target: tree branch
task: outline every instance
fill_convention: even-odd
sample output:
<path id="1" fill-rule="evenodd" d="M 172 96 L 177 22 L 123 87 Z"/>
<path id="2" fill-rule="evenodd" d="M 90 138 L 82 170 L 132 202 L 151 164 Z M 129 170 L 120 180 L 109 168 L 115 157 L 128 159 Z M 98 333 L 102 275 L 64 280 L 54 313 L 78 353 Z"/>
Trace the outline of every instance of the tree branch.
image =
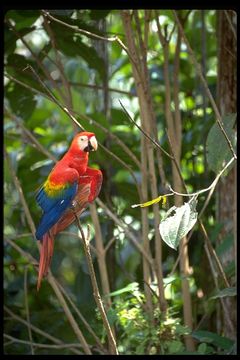
<path id="1" fill-rule="evenodd" d="M 89 227 L 88 228 L 87 238 L 84 233 L 79 220 L 75 211 L 74 209 L 73 211 L 76 219 L 76 223 L 81 235 L 83 242 L 84 249 L 88 265 L 89 271 L 90 276 L 93 289 L 93 295 L 98 308 L 102 318 L 103 322 L 107 335 L 109 343 L 111 354 L 118 354 L 118 352 L 115 339 L 114 338 L 111 328 L 108 321 L 102 301 L 99 291 L 93 265 L 89 246 L 89 238 L 90 234 Z"/>

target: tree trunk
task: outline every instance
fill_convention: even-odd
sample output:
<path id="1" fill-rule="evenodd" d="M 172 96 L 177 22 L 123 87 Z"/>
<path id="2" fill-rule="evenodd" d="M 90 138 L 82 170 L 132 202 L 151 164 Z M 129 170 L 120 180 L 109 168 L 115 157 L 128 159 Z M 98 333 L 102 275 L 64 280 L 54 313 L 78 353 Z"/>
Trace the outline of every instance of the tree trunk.
<path id="1" fill-rule="evenodd" d="M 218 11 L 218 70 L 217 99 L 219 108 L 222 116 L 227 114 L 236 112 L 236 36 L 236 14 L 232 11 L 223 11 Z M 223 225 L 219 238 L 219 243 L 222 243 L 227 236 L 232 235 L 233 240 L 233 245 L 223 255 L 221 259 L 224 269 L 232 262 L 235 262 L 236 250 L 236 167 L 234 167 L 226 177 L 222 177 L 218 187 L 217 206 L 217 221 Z M 225 312 L 222 314 L 223 320 L 222 326 L 224 335 L 232 339 L 236 339 L 236 299 L 232 297 L 223 298 L 226 307 L 232 311 L 227 312 L 231 314 L 230 319 Z M 229 278 L 230 285 L 235 286 L 236 276 Z"/>

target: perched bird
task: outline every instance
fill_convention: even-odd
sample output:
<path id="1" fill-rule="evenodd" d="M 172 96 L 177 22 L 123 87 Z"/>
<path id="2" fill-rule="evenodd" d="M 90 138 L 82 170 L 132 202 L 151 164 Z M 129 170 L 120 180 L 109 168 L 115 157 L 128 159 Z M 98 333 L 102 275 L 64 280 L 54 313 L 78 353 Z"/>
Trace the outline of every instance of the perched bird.
<path id="1" fill-rule="evenodd" d="M 102 171 L 88 167 L 88 159 L 90 151 L 96 151 L 98 146 L 96 138 L 94 133 L 86 132 L 80 132 L 75 136 L 69 149 L 62 159 L 58 161 L 50 173 L 47 179 L 38 191 L 36 197 L 37 202 L 43 211 L 41 219 L 36 231 L 36 237 L 42 244 L 40 254 L 39 269 L 37 286 L 37 290 L 39 290 L 43 276 L 47 275 L 53 253 L 54 243 L 54 238 L 56 234 L 63 230 L 75 220 L 74 212 L 79 216 L 85 209 L 98 195 L 100 191 L 102 183 Z"/>

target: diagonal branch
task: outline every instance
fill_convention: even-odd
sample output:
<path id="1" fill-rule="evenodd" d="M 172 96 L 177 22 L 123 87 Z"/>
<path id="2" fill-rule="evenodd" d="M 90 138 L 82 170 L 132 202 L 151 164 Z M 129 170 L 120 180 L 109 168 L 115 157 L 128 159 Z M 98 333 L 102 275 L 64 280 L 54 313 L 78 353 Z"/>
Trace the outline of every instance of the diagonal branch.
<path id="1" fill-rule="evenodd" d="M 175 10 L 172 10 L 176 21 L 178 25 L 180 33 L 187 47 L 193 63 L 194 63 L 197 72 L 203 85 L 205 91 L 211 103 L 216 116 L 216 121 L 222 132 L 234 157 L 236 159 L 237 157 L 234 150 L 231 142 L 223 127 L 220 113 L 214 99 L 210 91 L 206 80 L 203 75 L 201 67 L 197 60 L 195 55 L 185 34 L 181 23 Z"/>
<path id="2" fill-rule="evenodd" d="M 80 232 L 83 242 L 84 249 L 88 265 L 89 271 L 90 276 L 93 289 L 93 295 L 98 308 L 102 318 L 103 322 L 107 335 L 109 343 L 109 349 L 110 347 L 111 354 L 118 354 L 117 346 L 116 345 L 116 341 L 114 337 L 110 326 L 107 318 L 101 297 L 99 291 L 96 278 L 94 269 L 91 256 L 89 244 L 89 238 L 90 234 L 89 227 L 88 225 L 88 232 L 86 238 L 81 225 L 79 219 L 75 211 L 73 209 L 76 220 L 77 226 Z"/>

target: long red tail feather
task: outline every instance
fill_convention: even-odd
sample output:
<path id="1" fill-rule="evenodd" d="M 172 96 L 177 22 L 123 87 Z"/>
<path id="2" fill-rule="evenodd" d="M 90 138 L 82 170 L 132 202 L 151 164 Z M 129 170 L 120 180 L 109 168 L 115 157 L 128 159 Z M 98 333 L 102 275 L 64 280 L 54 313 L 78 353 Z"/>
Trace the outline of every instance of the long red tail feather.
<path id="1" fill-rule="evenodd" d="M 53 254 L 54 246 L 54 236 L 52 232 L 48 232 L 43 236 L 41 249 L 40 253 L 39 270 L 38 274 L 37 291 L 38 291 L 41 285 L 42 278 L 47 275 Z"/>

